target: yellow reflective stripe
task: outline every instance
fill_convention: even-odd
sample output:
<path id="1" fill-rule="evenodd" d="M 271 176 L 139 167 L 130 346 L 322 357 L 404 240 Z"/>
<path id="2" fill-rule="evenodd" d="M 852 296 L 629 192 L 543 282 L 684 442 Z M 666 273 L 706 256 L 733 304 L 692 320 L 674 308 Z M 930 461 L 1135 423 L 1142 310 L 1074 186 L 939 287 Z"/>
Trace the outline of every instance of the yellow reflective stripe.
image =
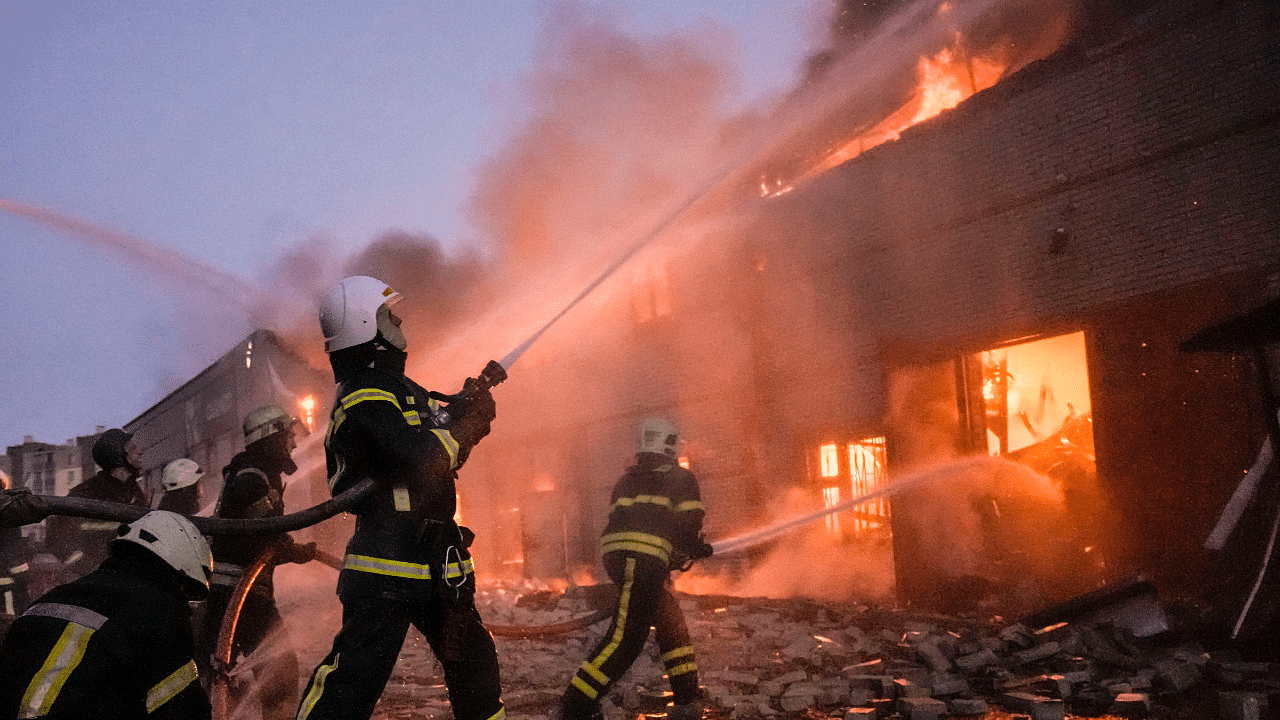
<path id="1" fill-rule="evenodd" d="M 397 511 L 403 512 L 407 512 L 411 510 L 410 498 L 407 486 L 403 485 L 398 485 L 393 488 L 393 496 L 394 506 Z"/>
<path id="2" fill-rule="evenodd" d="M 64 565 L 71 565 L 79 561 L 85 557 L 83 552 L 81 550 L 77 549 L 65 560 Z"/>
<path id="3" fill-rule="evenodd" d="M 506 716 L 505 707 L 498 709 L 498 711 L 491 716 L 486 720 L 505 720 Z"/>
<path id="4" fill-rule="evenodd" d="M 347 554 L 344 561 L 344 568 L 352 570 L 412 579 L 428 580 L 432 578 L 430 565 L 351 554 Z M 469 558 L 459 563 L 449 563 L 446 569 L 446 578 L 456 578 L 474 572 L 473 560 Z"/>
<path id="5" fill-rule="evenodd" d="M 0 585 L 10 585 L 15 583 L 15 580 L 11 577 L 0 577 Z M 8 614 L 13 614 L 12 612 Z"/>
<path id="6" fill-rule="evenodd" d="M 661 659 L 666 665 L 672 660 L 686 656 L 690 656 L 694 654 L 694 650 L 692 646 L 682 646 L 661 655 Z"/>
<path id="7" fill-rule="evenodd" d="M 611 510 L 618 507 L 629 507 L 638 504 L 652 504 L 671 508 L 671 499 L 665 496 L 649 495 L 640 495 L 632 498 L 618 498 L 611 506 Z"/>
<path id="8" fill-rule="evenodd" d="M 114 531 L 122 524 L 117 521 L 82 521 L 79 525 L 80 530 L 85 531 L 104 531 L 109 530 Z"/>
<path id="9" fill-rule="evenodd" d="M 32 679 L 22 699 L 18 718 L 34 718 L 48 714 L 59 693 L 70 675 L 80 663 L 87 648 L 88 639 L 95 633 L 93 629 L 74 623 L 68 623 L 45 662 Z"/>
<path id="10" fill-rule="evenodd" d="M 578 689 L 590 699 L 595 700 L 598 696 L 599 692 L 591 686 L 579 676 L 575 675 L 571 680 L 571 685 Z"/>
<path id="11" fill-rule="evenodd" d="M 148 691 L 146 702 L 147 712 L 151 713 L 180 693 L 196 679 L 199 672 L 193 660 L 183 665 Z"/>
<path id="12" fill-rule="evenodd" d="M 635 558 L 627 558 L 624 573 L 624 581 L 620 592 L 618 604 L 614 622 L 615 626 L 615 631 L 608 645 L 594 658 L 590 658 L 585 664 L 590 664 L 598 672 L 600 667 L 617 649 L 623 638 L 629 609 L 636 562 Z"/>
<path id="13" fill-rule="evenodd" d="M 410 426 L 417 426 L 421 425 L 421 419 L 419 414 L 416 410 L 404 411 L 403 415 Z"/>
<path id="14" fill-rule="evenodd" d="M 695 510 L 702 510 L 705 512 L 704 506 L 700 500 L 683 501 L 675 506 L 675 512 L 685 512 Z"/>
<path id="15" fill-rule="evenodd" d="M 342 398 L 340 402 L 341 409 L 346 410 L 361 402 L 372 400 L 379 400 L 391 402 L 398 410 L 402 409 L 397 396 L 390 392 L 375 388 L 365 388 L 353 392 Z"/>
<path id="16" fill-rule="evenodd" d="M 370 400 L 377 400 L 391 402 L 397 409 L 403 412 L 397 397 L 390 392 L 373 388 L 365 388 L 351 393 L 341 399 L 332 414 L 332 421 L 326 436 L 330 438 L 346 418 L 346 411 L 358 403 Z"/>
<path id="17" fill-rule="evenodd" d="M 336 465 L 334 473 L 327 480 L 327 484 L 332 493 L 337 477 L 340 477 L 345 467 L 345 459 L 340 455 L 335 455 Z"/>
<path id="18" fill-rule="evenodd" d="M 432 429 L 431 432 L 436 435 L 448 454 L 450 459 L 450 469 L 456 467 L 459 450 L 459 445 L 448 430 L 442 429 Z"/>
<path id="19" fill-rule="evenodd" d="M 669 669 L 667 670 L 668 678 L 697 671 L 697 663 L 692 661 Z"/>
<path id="20" fill-rule="evenodd" d="M 316 670 L 310 685 L 308 692 L 299 709 L 296 720 L 306 720 L 323 694 L 326 677 L 333 671 L 337 669 L 340 657 L 338 653 L 334 658 L 332 665 L 322 665 Z"/>
<path id="21" fill-rule="evenodd" d="M 625 541 L 621 541 L 606 544 L 602 548 L 602 552 L 614 552 L 629 551 L 636 552 L 653 556 L 664 562 L 670 562 L 670 553 L 664 551 L 651 545 L 640 543 Z"/>
<path id="22" fill-rule="evenodd" d="M 441 406 L 439 401 L 433 398 L 429 398 L 427 404 L 429 409 L 433 412 L 438 412 Z"/>
<path id="23" fill-rule="evenodd" d="M 588 662 L 584 662 L 580 668 L 603 686 L 609 682 L 609 678 L 596 667 Z"/>
<path id="24" fill-rule="evenodd" d="M 671 543 L 667 540 L 659 536 L 648 533 L 631 531 L 629 532 L 620 532 L 605 534 L 601 539 L 602 543 L 609 543 L 623 541 L 629 541 L 643 543 L 651 545 L 668 552 L 672 549 Z"/>

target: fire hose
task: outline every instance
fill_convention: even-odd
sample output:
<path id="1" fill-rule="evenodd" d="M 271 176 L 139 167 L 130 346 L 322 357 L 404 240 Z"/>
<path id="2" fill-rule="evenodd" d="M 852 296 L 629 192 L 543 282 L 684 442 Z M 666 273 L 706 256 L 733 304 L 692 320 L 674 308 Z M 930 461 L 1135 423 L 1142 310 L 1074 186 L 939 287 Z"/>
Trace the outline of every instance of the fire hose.
<path id="1" fill-rule="evenodd" d="M 37 495 L 24 491 L 4 491 L 0 496 L 0 527 L 17 527 L 38 522 L 50 515 L 64 515 L 126 523 L 137 520 L 150 512 L 149 508 L 81 498 Z M 365 479 L 331 499 L 298 512 L 271 518 L 241 519 L 195 516 L 186 516 L 204 535 L 270 535 L 302 529 L 316 524 L 350 509 L 370 495 L 376 486 L 372 479 Z"/>

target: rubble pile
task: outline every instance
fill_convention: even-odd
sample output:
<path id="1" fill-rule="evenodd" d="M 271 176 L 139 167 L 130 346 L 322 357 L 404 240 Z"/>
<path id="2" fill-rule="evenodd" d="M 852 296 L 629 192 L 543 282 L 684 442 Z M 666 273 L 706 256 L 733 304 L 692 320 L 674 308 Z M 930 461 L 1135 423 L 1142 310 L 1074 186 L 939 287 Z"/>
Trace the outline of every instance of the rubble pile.
<path id="1" fill-rule="evenodd" d="M 914 614 L 874 606 L 811 601 L 680 595 L 693 638 L 710 718 L 814 719 L 901 718 L 911 720 L 945 717 L 1060 719 L 1066 717 L 1226 718 L 1244 720 L 1272 717 L 1280 703 L 1280 664 L 1243 661 L 1229 653 L 1207 652 L 1200 644 L 1139 637 L 1114 625 L 1059 625 L 1033 629 L 1017 623 Z M 497 636 L 508 714 L 515 718 L 545 717 L 580 663 L 608 625 L 603 623 L 559 637 L 525 639 Z M 608 606 L 611 587 L 573 588 L 565 594 L 528 585 L 489 585 L 476 599 L 487 625 L 536 627 L 565 622 Z M 443 678 L 423 640 L 413 632 L 377 713 L 378 718 L 449 717 Z M 604 702 L 607 720 L 619 720 L 662 711 L 666 684 L 655 644 L 651 645 Z"/>

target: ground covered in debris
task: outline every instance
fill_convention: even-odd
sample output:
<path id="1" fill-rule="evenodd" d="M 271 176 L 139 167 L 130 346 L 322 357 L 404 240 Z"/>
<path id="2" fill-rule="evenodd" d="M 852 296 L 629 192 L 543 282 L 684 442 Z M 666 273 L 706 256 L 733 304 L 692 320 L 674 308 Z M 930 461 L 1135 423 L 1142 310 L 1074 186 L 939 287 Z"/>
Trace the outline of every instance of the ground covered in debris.
<path id="1" fill-rule="evenodd" d="M 999 620 L 928 616 L 854 603 L 680 595 L 694 641 L 708 704 L 707 718 L 786 720 L 967 717 L 983 718 L 1146 717 L 1176 720 L 1222 717 L 1242 720 L 1280 717 L 1280 664 L 1241 660 L 1228 652 L 1211 652 L 1176 630 L 1145 640 L 1112 626 L 1032 628 Z M 516 720 L 545 717 L 583 657 L 608 626 L 605 622 L 551 638 L 496 637 L 508 714 Z M 529 584 L 491 584 L 483 588 L 477 601 L 486 623 L 496 627 L 551 625 L 587 615 L 607 601 L 608 587 L 578 588 L 562 593 Z M 411 630 L 400 661 L 374 716 L 384 719 L 451 717 L 441 673 L 422 637 Z M 324 656 L 341 614 L 330 583 L 286 582 L 294 592 L 277 594 L 305 670 Z M 662 713 L 665 682 L 653 642 L 604 704 L 607 720 L 625 720 Z"/>

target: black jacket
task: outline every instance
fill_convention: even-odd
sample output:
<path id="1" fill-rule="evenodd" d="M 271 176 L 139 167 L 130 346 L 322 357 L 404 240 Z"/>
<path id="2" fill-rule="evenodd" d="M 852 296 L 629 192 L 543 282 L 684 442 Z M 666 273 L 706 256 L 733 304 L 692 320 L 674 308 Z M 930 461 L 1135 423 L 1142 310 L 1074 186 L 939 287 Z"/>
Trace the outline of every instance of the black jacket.
<path id="1" fill-rule="evenodd" d="M 167 720 L 202 720 L 211 718 L 211 706 L 197 679 L 193 655 L 193 640 L 188 603 L 179 594 L 177 575 L 144 550 L 146 563 L 132 557 L 111 557 L 99 569 L 78 580 L 55 588 L 37 600 L 11 627 L 0 650 L 0 720 L 22 717 Z"/>
<path id="2" fill-rule="evenodd" d="M 445 426 L 448 416 L 427 391 L 403 375 L 375 368 L 361 368 L 341 380 L 325 440 L 330 487 L 335 495 L 365 477 L 377 482 L 375 493 L 354 510 L 357 520 L 338 583 L 338 595 L 423 600 L 431 580 L 447 574 L 452 582 L 464 582 L 472 567 L 462 533 L 452 519 L 456 510 L 455 479 L 461 449 Z"/>
<path id="3" fill-rule="evenodd" d="M 637 456 L 637 464 L 629 468 L 613 488 L 609 518 L 601 537 L 602 553 L 623 552 L 654 557 L 665 564 L 678 565 L 686 558 L 703 556 L 700 550 L 704 544 L 700 537 L 704 512 L 697 481 L 693 474 L 665 456 L 652 453 L 642 453 Z"/>
<path id="4" fill-rule="evenodd" d="M 284 514 L 282 469 L 280 459 L 271 457 L 252 446 L 235 456 L 223 470 L 224 485 L 214 514 L 218 517 L 240 519 L 279 517 Z M 214 536 L 211 546 L 215 563 L 213 582 L 215 586 L 233 588 L 237 583 L 241 574 L 251 566 L 269 545 L 278 547 L 275 563 L 288 562 L 295 544 L 286 532 L 275 535 L 255 536 Z M 273 593 L 273 565 L 268 565 L 257 578 L 253 587 L 253 593 L 268 595 Z"/>
<path id="5" fill-rule="evenodd" d="M 81 576 L 97 568 L 107 556 L 108 544 L 117 537 L 118 522 L 58 515 L 49 519 L 47 529 L 46 549 L 65 564 L 65 569 L 74 576 Z M 113 502 L 144 507 L 148 507 L 149 503 L 136 480 L 121 481 L 104 470 L 72 488 L 67 497 L 73 497 Z"/>

